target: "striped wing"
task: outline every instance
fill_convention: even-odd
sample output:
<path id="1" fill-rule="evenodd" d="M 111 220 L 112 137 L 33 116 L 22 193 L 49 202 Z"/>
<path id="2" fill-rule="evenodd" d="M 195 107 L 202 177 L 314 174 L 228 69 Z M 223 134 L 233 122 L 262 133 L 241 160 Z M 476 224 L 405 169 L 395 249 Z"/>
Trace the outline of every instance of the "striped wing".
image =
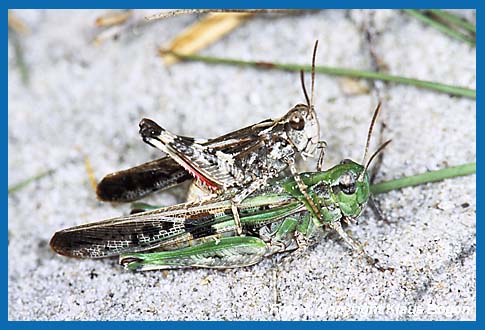
<path id="1" fill-rule="evenodd" d="M 216 233 L 212 226 L 215 216 L 206 212 L 201 212 L 188 215 L 182 206 L 167 208 L 104 220 L 100 222 L 92 223 L 70 228 L 56 232 L 50 241 L 50 245 L 55 252 L 65 256 L 81 258 L 98 258 L 114 256 L 124 253 L 138 252 L 153 249 L 170 242 L 182 242 L 207 236 Z"/>

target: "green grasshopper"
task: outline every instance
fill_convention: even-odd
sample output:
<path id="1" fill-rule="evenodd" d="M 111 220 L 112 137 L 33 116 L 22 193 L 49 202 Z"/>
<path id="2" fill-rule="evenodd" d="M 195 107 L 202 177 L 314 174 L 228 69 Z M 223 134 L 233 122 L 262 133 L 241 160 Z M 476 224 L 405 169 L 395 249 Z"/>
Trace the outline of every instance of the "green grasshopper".
<path id="1" fill-rule="evenodd" d="M 370 157 L 364 166 L 348 159 L 326 171 L 302 173 L 299 177 L 307 187 L 307 196 L 302 193 L 294 177 L 284 178 L 273 182 L 242 202 L 239 207 L 240 221 L 243 231 L 243 236 L 235 235 L 236 222 L 231 207 L 231 198 L 224 197 L 198 202 L 185 203 L 115 218 L 62 230 L 54 234 L 50 242 L 52 249 L 62 255 L 81 258 L 99 258 L 119 255 L 119 263 L 130 270 L 151 270 L 195 267 L 214 268 L 229 268 L 249 266 L 257 263 L 264 258 L 278 253 L 289 252 L 314 244 L 321 240 L 329 230 L 335 230 L 352 249 L 363 252 L 363 247 L 346 234 L 342 227 L 342 222 L 354 223 L 364 209 L 370 196 L 370 185 L 367 170 L 373 159 L 390 141 L 387 141 Z M 379 110 L 378 106 L 371 122 L 364 155 L 364 164 L 369 145 L 372 129 Z"/>

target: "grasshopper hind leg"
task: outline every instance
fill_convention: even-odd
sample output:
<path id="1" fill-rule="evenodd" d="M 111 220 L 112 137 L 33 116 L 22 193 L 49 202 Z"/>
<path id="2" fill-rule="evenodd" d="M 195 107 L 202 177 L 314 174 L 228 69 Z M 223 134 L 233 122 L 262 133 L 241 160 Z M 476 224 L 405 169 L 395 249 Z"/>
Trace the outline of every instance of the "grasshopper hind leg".
<path id="1" fill-rule="evenodd" d="M 149 253 L 136 253 L 121 255 L 118 262 L 127 269 L 139 271 L 154 270 L 189 268 L 210 268 L 221 269 L 251 266 L 259 262 L 265 257 L 278 253 L 286 252 L 290 252 L 298 248 L 295 235 L 297 227 L 300 222 L 297 218 L 289 217 L 282 222 L 264 239 L 251 236 L 242 236 L 226 237 L 213 240 L 193 246 L 171 251 L 165 251 Z"/>
<path id="2" fill-rule="evenodd" d="M 121 255 L 119 261 L 126 269 L 134 270 L 138 271 L 172 269 L 197 267 L 204 268 L 216 268 L 220 269 L 242 267 L 254 265 L 260 261 L 267 255 L 268 247 L 264 241 L 255 237 L 227 237 L 172 251 L 167 251 L 148 253 L 136 253 Z"/>

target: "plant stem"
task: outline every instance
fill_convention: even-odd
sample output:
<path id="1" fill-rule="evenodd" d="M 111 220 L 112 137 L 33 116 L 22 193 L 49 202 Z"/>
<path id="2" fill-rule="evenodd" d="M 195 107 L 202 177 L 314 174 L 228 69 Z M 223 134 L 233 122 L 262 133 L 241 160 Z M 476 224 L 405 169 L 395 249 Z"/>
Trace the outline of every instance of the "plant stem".
<path id="1" fill-rule="evenodd" d="M 443 84 L 435 82 L 390 75 L 378 72 L 344 68 L 340 68 L 324 66 L 315 66 L 315 72 L 325 74 L 337 76 L 343 76 L 392 82 L 409 85 L 445 93 L 452 95 L 461 96 L 473 99 L 476 99 L 476 90 L 467 88 Z M 276 69 L 290 71 L 298 71 L 302 70 L 307 72 L 311 72 L 311 65 L 286 64 L 256 61 L 248 61 L 233 59 L 196 55 L 187 55 L 169 51 L 162 51 L 161 55 L 171 54 L 183 60 L 192 61 L 197 61 L 214 64 L 221 64 L 241 66 L 256 67 L 268 69 Z"/>
<path id="2" fill-rule="evenodd" d="M 25 60 L 23 48 L 20 39 L 20 37 L 16 31 L 10 28 L 9 27 L 8 33 L 9 31 L 9 39 L 12 43 L 14 51 L 15 57 L 15 63 L 19 70 L 22 83 L 26 86 L 29 84 L 29 70 Z"/>
<path id="3" fill-rule="evenodd" d="M 476 26 L 468 21 L 458 16 L 443 10 L 431 9 L 433 10 L 429 10 L 431 13 L 438 17 L 464 29 L 470 32 L 475 34 L 476 32 Z"/>
<path id="4" fill-rule="evenodd" d="M 454 38 L 468 43 L 473 46 L 476 46 L 476 41 L 473 39 L 459 32 L 454 30 L 446 25 L 439 22 L 425 15 L 417 10 L 409 9 L 408 9 L 402 11 L 416 18 L 442 32 Z"/>
<path id="5" fill-rule="evenodd" d="M 40 173 L 36 175 L 21 181 L 8 187 L 8 193 L 10 194 L 16 192 L 21 189 L 25 187 L 31 183 L 40 179 L 54 172 L 54 170 L 50 169 L 52 170 L 47 170 Z"/>
<path id="6" fill-rule="evenodd" d="M 405 187 L 409 187 L 432 182 L 440 181 L 445 179 L 468 175 L 476 173 L 476 162 L 458 166 L 441 169 L 399 179 L 383 182 L 376 184 L 372 185 L 371 190 L 372 194 L 378 194 L 388 192 L 392 190 L 400 189 Z"/>

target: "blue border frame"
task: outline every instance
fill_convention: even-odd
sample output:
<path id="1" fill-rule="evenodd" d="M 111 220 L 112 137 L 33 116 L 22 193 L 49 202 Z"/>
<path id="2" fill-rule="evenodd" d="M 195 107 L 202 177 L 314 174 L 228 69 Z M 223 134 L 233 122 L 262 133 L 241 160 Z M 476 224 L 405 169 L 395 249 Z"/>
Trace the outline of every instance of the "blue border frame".
<path id="1" fill-rule="evenodd" d="M 40 1 L 30 0 L 5 0 L 0 3 L 2 11 L 1 17 L 4 28 L 2 35 L 4 53 L 3 72 L 8 73 L 8 53 L 7 49 L 8 35 L 7 25 L 8 15 L 7 10 L 14 8 L 158 8 L 306 8 L 452 8 L 477 8 L 477 21 L 481 18 L 478 1 L 463 0 L 459 1 L 413 0 L 385 1 L 379 0 L 363 2 L 355 1 L 330 0 L 320 4 L 317 0 L 283 1 L 268 0 L 258 1 L 240 1 L 214 0 L 201 3 L 194 0 L 166 1 L 140 0 L 141 1 L 89 0 L 75 2 L 71 1 L 47 0 Z M 8 321 L 8 273 L 7 269 L 8 251 L 7 239 L 1 253 L 4 257 L 2 270 L 3 276 L 6 281 L 2 289 L 4 300 L 2 305 L 5 311 L 4 318 L 0 323 L 3 329 L 17 328 L 36 329 L 44 328 L 63 329 L 67 326 L 71 329 L 116 328 L 122 328 L 144 329 L 162 326 L 172 329 L 189 329 L 196 328 L 213 329 L 230 328 L 236 330 L 243 330 L 276 327 L 280 330 L 293 328 L 318 329 L 324 326 L 330 326 L 334 328 L 350 328 L 358 326 L 380 327 L 391 328 L 400 327 L 414 329 L 425 327 L 430 328 L 446 328 L 450 329 L 459 327 L 463 329 L 477 328 L 481 323 L 481 316 L 479 312 L 482 306 L 479 291 L 481 287 L 479 280 L 481 246 L 478 244 L 477 269 L 477 322 L 471 322 L 413 322 L 334 322 L 330 323 L 312 322 L 216 322 L 165 322 L 161 324 L 155 324 L 151 322 L 109 322 L 105 323 L 89 322 L 69 322 L 68 324 L 60 322 L 20 322 Z M 7 143 L 3 146 L 5 154 L 8 154 L 8 75 L 3 80 L 2 96 L 7 107 L 3 115 L 6 128 Z M 8 231 L 8 195 L 6 190 L 3 205 L 5 218 L 1 223 L 5 238 Z M 8 187 L 8 171 L 7 162 L 3 162 L 3 183 Z M 479 169 L 477 175 L 477 197 L 482 195 L 484 188 L 480 185 L 481 177 Z M 477 241 L 480 224 L 479 217 L 482 213 L 483 206 L 477 202 Z M 480 124 L 477 124 L 477 142 L 481 139 Z M 477 42 L 477 59 L 481 51 L 481 42 Z M 481 122 L 481 112 L 477 111 L 477 123 Z M 480 156 L 477 152 L 477 164 L 481 165 Z M 480 22 L 477 22 L 477 34 L 480 29 Z M 479 67 L 477 62 L 477 74 Z M 479 96 L 476 102 L 480 102 Z"/>
<path id="2" fill-rule="evenodd" d="M 166 1 L 146 0 L 133 1 L 125 0 L 103 0 L 97 1 L 93 0 L 77 1 L 45 0 L 40 1 L 30 0 L 6 0 L 7 3 L 1 5 L 10 8 L 114 8 L 178 8 L 176 9 L 184 8 L 336 8 L 340 9 L 351 8 L 454 8 L 477 8 L 478 1 L 465 0 L 461 1 L 441 0 L 397 0 L 391 2 L 382 0 L 365 1 L 365 2 L 354 0 L 348 1 L 328 0 L 323 3 L 316 0 L 293 1 L 285 0 L 267 0 L 255 1 L 233 0 L 207 0 L 202 2 L 198 2 L 194 0 L 182 0 L 178 1 L 170 0 Z"/>

